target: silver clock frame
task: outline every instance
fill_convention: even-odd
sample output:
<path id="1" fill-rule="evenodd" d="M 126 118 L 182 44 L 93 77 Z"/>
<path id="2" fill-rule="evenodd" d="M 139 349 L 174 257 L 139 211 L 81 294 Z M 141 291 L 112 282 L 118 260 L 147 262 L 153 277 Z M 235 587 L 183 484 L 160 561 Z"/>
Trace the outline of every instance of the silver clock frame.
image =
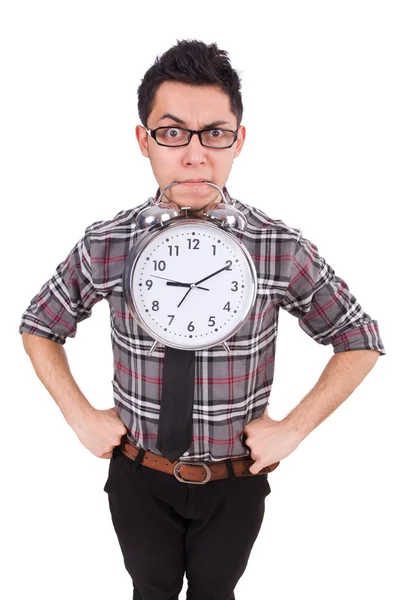
<path id="1" fill-rule="evenodd" d="M 142 328 L 155 340 L 148 353 L 151 354 L 158 343 L 160 343 L 177 349 L 190 350 L 204 350 L 219 345 L 223 345 L 228 353 L 232 354 L 226 340 L 233 336 L 242 326 L 247 319 L 254 305 L 257 294 L 257 276 L 255 266 L 252 258 L 245 246 L 237 237 L 219 225 L 212 221 L 199 218 L 189 218 L 178 216 L 162 224 L 161 228 L 151 231 L 149 230 L 130 251 L 126 260 L 122 283 L 124 296 L 131 314 Z M 239 320 L 236 326 L 222 338 L 216 342 L 211 344 L 200 344 L 187 348 L 186 345 L 174 343 L 164 339 L 156 333 L 152 331 L 149 325 L 143 321 L 136 305 L 134 296 L 132 292 L 133 288 L 132 284 L 134 277 L 137 264 L 142 253 L 146 248 L 152 242 L 166 229 L 170 230 L 194 225 L 200 225 L 210 229 L 221 230 L 225 235 L 230 237 L 240 248 L 247 262 L 251 276 L 251 298 L 244 315 Z"/>

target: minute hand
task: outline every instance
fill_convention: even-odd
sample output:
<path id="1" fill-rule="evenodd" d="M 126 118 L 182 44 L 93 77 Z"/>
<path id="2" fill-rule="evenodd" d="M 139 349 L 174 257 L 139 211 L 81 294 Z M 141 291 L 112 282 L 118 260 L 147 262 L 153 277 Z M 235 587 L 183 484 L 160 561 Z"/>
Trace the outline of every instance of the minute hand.
<path id="1" fill-rule="evenodd" d="M 201 283 L 214 276 L 223 271 L 230 268 L 228 267 L 230 266 L 226 266 L 220 269 L 208 276 L 196 282 L 195 283 L 196 286 Z"/>

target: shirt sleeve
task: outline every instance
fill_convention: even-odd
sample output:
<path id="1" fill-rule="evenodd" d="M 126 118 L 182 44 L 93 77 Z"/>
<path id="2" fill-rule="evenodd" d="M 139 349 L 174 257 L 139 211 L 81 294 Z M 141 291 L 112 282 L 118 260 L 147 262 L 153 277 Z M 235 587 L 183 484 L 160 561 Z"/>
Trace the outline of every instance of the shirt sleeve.
<path id="1" fill-rule="evenodd" d="M 60 263 L 52 277 L 43 285 L 38 293 L 33 298 L 22 316 L 19 329 L 19 333 L 25 332 L 47 338 L 64 345 L 67 337 L 75 337 L 78 323 L 91 316 L 93 306 L 103 298 L 103 294 L 98 293 L 93 284 L 90 250 L 90 227 L 87 227 L 83 236 L 74 246 L 64 261 Z"/>
<path id="2" fill-rule="evenodd" d="M 319 255 L 317 247 L 310 241 L 302 237 L 302 232 L 298 230 L 299 234 L 291 252 L 291 266 L 289 280 L 289 284 L 280 304 L 282 308 L 298 318 L 299 326 L 318 343 L 324 345 L 333 344 L 334 353 L 345 351 L 365 349 L 378 350 L 382 356 L 386 353 L 379 331 L 378 322 L 370 317 L 362 308 L 344 280 L 337 276 L 331 266 Z"/>

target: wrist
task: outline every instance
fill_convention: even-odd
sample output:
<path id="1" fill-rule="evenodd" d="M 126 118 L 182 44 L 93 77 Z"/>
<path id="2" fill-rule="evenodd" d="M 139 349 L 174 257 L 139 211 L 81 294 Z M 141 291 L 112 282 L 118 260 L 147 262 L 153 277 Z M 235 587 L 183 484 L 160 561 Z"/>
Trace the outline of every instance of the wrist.
<path id="1" fill-rule="evenodd" d="M 80 429 L 84 429 L 85 426 L 92 421 L 96 413 L 96 410 L 84 397 L 75 403 L 73 405 L 66 415 L 64 415 L 66 420 L 70 426 L 73 430 Z"/>
<path id="2" fill-rule="evenodd" d="M 303 429 L 299 425 L 299 424 L 292 414 L 290 413 L 281 421 L 281 425 L 283 430 L 288 433 L 295 438 L 298 443 L 302 442 L 305 439 L 306 435 Z"/>

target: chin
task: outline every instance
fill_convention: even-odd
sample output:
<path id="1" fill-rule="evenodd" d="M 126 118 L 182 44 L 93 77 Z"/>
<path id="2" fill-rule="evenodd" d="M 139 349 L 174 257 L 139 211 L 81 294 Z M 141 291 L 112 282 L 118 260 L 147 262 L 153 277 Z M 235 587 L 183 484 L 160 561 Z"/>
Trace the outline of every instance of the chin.
<path id="1" fill-rule="evenodd" d="M 206 207 L 208 203 L 207 201 L 201 202 L 193 202 L 189 201 L 189 198 L 184 201 L 181 200 L 174 203 L 180 208 L 185 207 L 189 207 L 192 212 L 201 211 Z"/>

